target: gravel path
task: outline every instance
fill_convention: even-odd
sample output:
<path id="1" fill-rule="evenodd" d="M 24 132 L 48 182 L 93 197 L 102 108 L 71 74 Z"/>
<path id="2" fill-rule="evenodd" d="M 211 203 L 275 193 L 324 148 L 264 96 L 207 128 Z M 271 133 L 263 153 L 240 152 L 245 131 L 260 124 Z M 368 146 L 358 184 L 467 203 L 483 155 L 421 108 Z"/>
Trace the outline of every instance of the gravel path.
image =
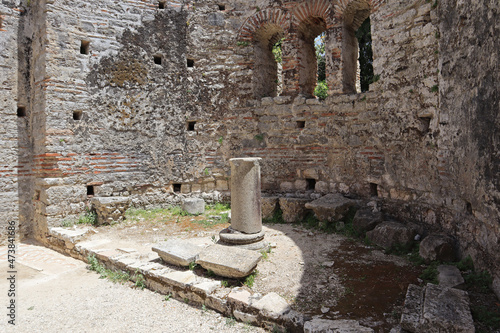
<path id="1" fill-rule="evenodd" d="M 99 279 L 99 275 L 86 269 L 85 263 L 65 256 L 45 248 L 30 245 L 29 251 L 34 251 L 39 254 L 30 256 L 35 258 L 43 256 L 52 260 L 34 261 L 25 260 L 17 263 L 18 275 L 17 290 L 18 288 L 16 326 L 8 325 L 5 313 L 1 316 L 0 331 L 5 332 L 145 332 L 151 333 L 156 332 L 264 332 L 264 330 L 229 319 L 211 310 L 203 310 L 173 299 L 165 301 L 165 296 L 146 290 L 135 289 L 126 285 L 114 284 L 107 280 Z M 2 309 L 8 301 L 6 295 L 7 287 L 3 277 L 0 285 Z M 3 259 L 0 265 L 2 274 L 7 271 L 6 263 Z M 2 255 L 6 248 L 0 248 Z"/>

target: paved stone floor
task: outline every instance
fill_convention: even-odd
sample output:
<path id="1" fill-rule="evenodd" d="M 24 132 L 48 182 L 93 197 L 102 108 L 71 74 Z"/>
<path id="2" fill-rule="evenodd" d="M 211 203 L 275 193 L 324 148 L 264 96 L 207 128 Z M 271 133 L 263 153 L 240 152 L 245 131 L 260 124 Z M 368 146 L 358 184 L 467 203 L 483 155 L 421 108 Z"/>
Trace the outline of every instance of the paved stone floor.
<path id="1" fill-rule="evenodd" d="M 7 279 L 7 247 L 0 247 L 0 302 L 2 310 L 0 332 L 264 332 L 259 328 L 249 326 L 224 317 L 214 311 L 201 309 L 172 299 L 167 301 L 162 295 L 146 290 L 135 289 L 128 285 L 114 284 L 106 280 L 99 279 L 99 275 L 86 269 L 85 263 L 33 243 L 25 242 L 18 244 L 15 263 L 17 272 L 16 296 L 16 326 L 8 325 L 7 308 L 9 300 L 7 294 L 9 287 Z"/>

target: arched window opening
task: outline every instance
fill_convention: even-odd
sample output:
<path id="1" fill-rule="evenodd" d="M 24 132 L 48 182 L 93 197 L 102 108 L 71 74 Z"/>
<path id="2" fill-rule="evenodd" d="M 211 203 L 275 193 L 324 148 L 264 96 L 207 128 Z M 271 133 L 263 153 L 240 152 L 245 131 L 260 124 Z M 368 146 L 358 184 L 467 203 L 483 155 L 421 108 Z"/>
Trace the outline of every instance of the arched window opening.
<path id="1" fill-rule="evenodd" d="M 342 38 L 342 61 L 343 65 L 342 69 L 343 85 L 343 93 L 357 93 L 357 82 L 359 85 L 358 70 L 358 54 L 359 50 L 358 41 L 356 37 L 356 33 L 365 20 L 370 16 L 370 8 L 368 2 L 358 2 L 347 8 L 344 13 L 344 22 Z"/>
<path id="2" fill-rule="evenodd" d="M 255 60 L 253 82 L 255 98 L 268 97 L 276 97 L 283 88 L 281 71 L 281 44 L 284 37 L 284 32 L 279 26 L 271 25 L 265 25 L 258 30 L 255 35 L 254 50 Z"/>
<path id="3" fill-rule="evenodd" d="M 276 88 L 276 96 L 280 96 L 282 94 L 283 90 L 283 71 L 282 46 L 284 39 L 285 38 L 281 38 L 273 45 L 272 50 L 273 55 L 276 62 L 277 69 Z"/>
<path id="4" fill-rule="evenodd" d="M 356 32 L 356 37 L 358 41 L 359 47 L 359 55 L 358 62 L 359 60 L 360 86 L 361 92 L 365 92 L 369 90 L 369 86 L 373 81 L 374 77 L 373 68 L 373 54 L 372 50 L 371 29 L 370 18 L 368 17 L 362 24 Z"/>
<path id="5" fill-rule="evenodd" d="M 310 97 L 314 96 L 314 92 L 318 80 L 317 76 L 318 70 L 318 60 L 315 40 L 319 36 L 326 30 L 326 24 L 322 17 L 310 17 L 300 24 L 298 36 L 299 42 L 298 58 L 300 59 L 299 70 L 299 85 L 300 93 L 306 97 Z"/>

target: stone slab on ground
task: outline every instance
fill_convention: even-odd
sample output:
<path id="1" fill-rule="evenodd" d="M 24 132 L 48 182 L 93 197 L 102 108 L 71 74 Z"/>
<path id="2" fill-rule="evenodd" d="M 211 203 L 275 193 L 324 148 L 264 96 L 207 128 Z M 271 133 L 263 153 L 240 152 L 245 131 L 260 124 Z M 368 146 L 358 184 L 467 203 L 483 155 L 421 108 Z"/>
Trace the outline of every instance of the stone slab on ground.
<path id="1" fill-rule="evenodd" d="M 451 265 L 440 265 L 437 267 L 438 275 L 439 286 L 453 288 L 459 287 L 465 283 L 465 281 L 461 274 L 459 269 L 455 266 Z"/>
<path id="2" fill-rule="evenodd" d="M 310 199 L 298 198 L 289 198 L 283 197 L 279 199 L 279 205 L 282 212 L 282 217 L 285 222 L 289 223 L 293 223 L 301 220 L 305 218 L 307 211 L 306 206 L 305 208 L 306 203 L 310 202 Z"/>
<path id="3" fill-rule="evenodd" d="M 205 202 L 203 199 L 199 198 L 187 198 L 183 200 L 182 205 L 182 209 L 188 213 L 194 215 L 203 214 L 205 211 Z"/>
<path id="4" fill-rule="evenodd" d="M 470 310 L 469 303 L 469 298 L 467 292 L 457 289 L 438 286 L 430 283 L 424 287 L 420 287 L 413 285 L 409 286 L 401 319 L 401 327 L 409 332 L 418 333 L 440 333 L 444 332 L 465 333 L 475 332 L 474 324 Z"/>
<path id="5" fill-rule="evenodd" d="M 346 215 L 351 207 L 357 206 L 357 201 L 347 198 L 340 194 L 336 193 L 332 193 L 324 196 L 318 199 L 308 203 L 306 203 L 305 208 L 313 210 L 317 218 L 321 221 L 333 222 L 342 220 Z"/>
<path id="6" fill-rule="evenodd" d="M 196 261 L 202 249 L 200 246 L 195 245 L 183 240 L 177 239 L 169 239 L 166 241 L 158 244 L 152 247 L 152 250 L 157 253 L 165 262 L 178 266 L 189 266 L 190 263 Z"/>
<path id="7" fill-rule="evenodd" d="M 416 234 L 415 230 L 401 223 L 393 221 L 386 221 L 378 225 L 372 230 L 366 233 L 367 238 L 372 242 L 377 245 L 381 246 L 387 249 L 395 245 L 400 245 L 404 246 L 409 244 L 414 241 L 414 238 Z"/>
<path id="8" fill-rule="evenodd" d="M 261 254 L 257 252 L 249 250 L 215 244 L 204 249 L 200 253 L 196 263 L 202 266 L 203 268 L 212 270 L 216 274 L 220 276 L 232 278 L 241 278 L 250 275 L 261 259 Z"/>
<path id="9" fill-rule="evenodd" d="M 436 260 L 446 262 L 452 262 L 456 260 L 454 248 L 453 239 L 445 235 L 431 234 L 423 239 L 420 244 L 419 251 L 419 255 L 428 262 Z"/>
<path id="10" fill-rule="evenodd" d="M 380 212 L 373 212 L 371 208 L 364 208 L 358 210 L 355 215 L 352 223 L 354 228 L 357 232 L 361 234 L 372 230 L 379 224 L 383 221 L 383 214 Z"/>
<path id="11" fill-rule="evenodd" d="M 373 333 L 374 331 L 370 328 L 364 327 L 360 325 L 358 321 L 352 320 L 332 320 L 316 318 L 314 320 L 308 321 L 304 324 L 304 333 Z"/>
<path id="12" fill-rule="evenodd" d="M 61 240 L 68 241 L 72 243 L 75 243 L 82 240 L 87 236 L 95 232 L 88 228 L 77 228 L 71 229 L 59 227 L 49 228 L 49 234 L 54 237 Z"/>

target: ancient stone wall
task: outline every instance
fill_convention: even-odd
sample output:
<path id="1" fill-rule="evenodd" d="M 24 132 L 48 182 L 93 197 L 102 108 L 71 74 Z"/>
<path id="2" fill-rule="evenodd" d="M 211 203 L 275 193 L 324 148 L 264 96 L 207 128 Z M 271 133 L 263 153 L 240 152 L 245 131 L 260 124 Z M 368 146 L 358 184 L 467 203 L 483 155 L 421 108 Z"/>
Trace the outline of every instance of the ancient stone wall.
<path id="1" fill-rule="evenodd" d="M 47 227 L 84 212 L 91 196 L 129 196 L 136 206 L 159 206 L 178 202 L 182 196 L 216 197 L 229 190 L 229 157 L 262 156 L 262 185 L 264 191 L 294 194 L 340 192 L 365 198 L 378 197 L 388 212 L 399 218 L 453 234 L 465 252 L 474 254 L 484 266 L 497 262 L 499 229 L 497 156 L 498 94 L 494 87 L 498 57 L 494 57 L 497 7 L 492 0 L 469 5 L 450 0 L 440 2 L 377 0 L 337 1 L 318 0 L 302 1 L 164 1 L 148 0 L 79 2 L 58 0 L 1 7 L 1 41 L 8 51 L 1 68 L 10 78 L 0 91 L 2 110 L 8 120 L 2 123 L 3 158 L 0 209 L 9 219 L 18 216 L 26 234 L 42 238 Z M 368 15 L 371 19 L 375 75 L 380 79 L 365 93 L 355 94 L 357 48 L 354 32 Z M 311 97 L 315 82 L 314 38 L 324 31 L 326 35 L 326 69 L 330 95 L 324 102 Z M 282 96 L 278 96 L 278 67 L 271 52 L 272 45 L 283 38 Z M 25 107 L 26 117 L 16 117 L 18 106 Z M 20 212 L 10 196 L 18 192 Z M 480 13 L 473 18 L 467 11 Z M 20 78 L 12 81 L 12 73 Z"/>

